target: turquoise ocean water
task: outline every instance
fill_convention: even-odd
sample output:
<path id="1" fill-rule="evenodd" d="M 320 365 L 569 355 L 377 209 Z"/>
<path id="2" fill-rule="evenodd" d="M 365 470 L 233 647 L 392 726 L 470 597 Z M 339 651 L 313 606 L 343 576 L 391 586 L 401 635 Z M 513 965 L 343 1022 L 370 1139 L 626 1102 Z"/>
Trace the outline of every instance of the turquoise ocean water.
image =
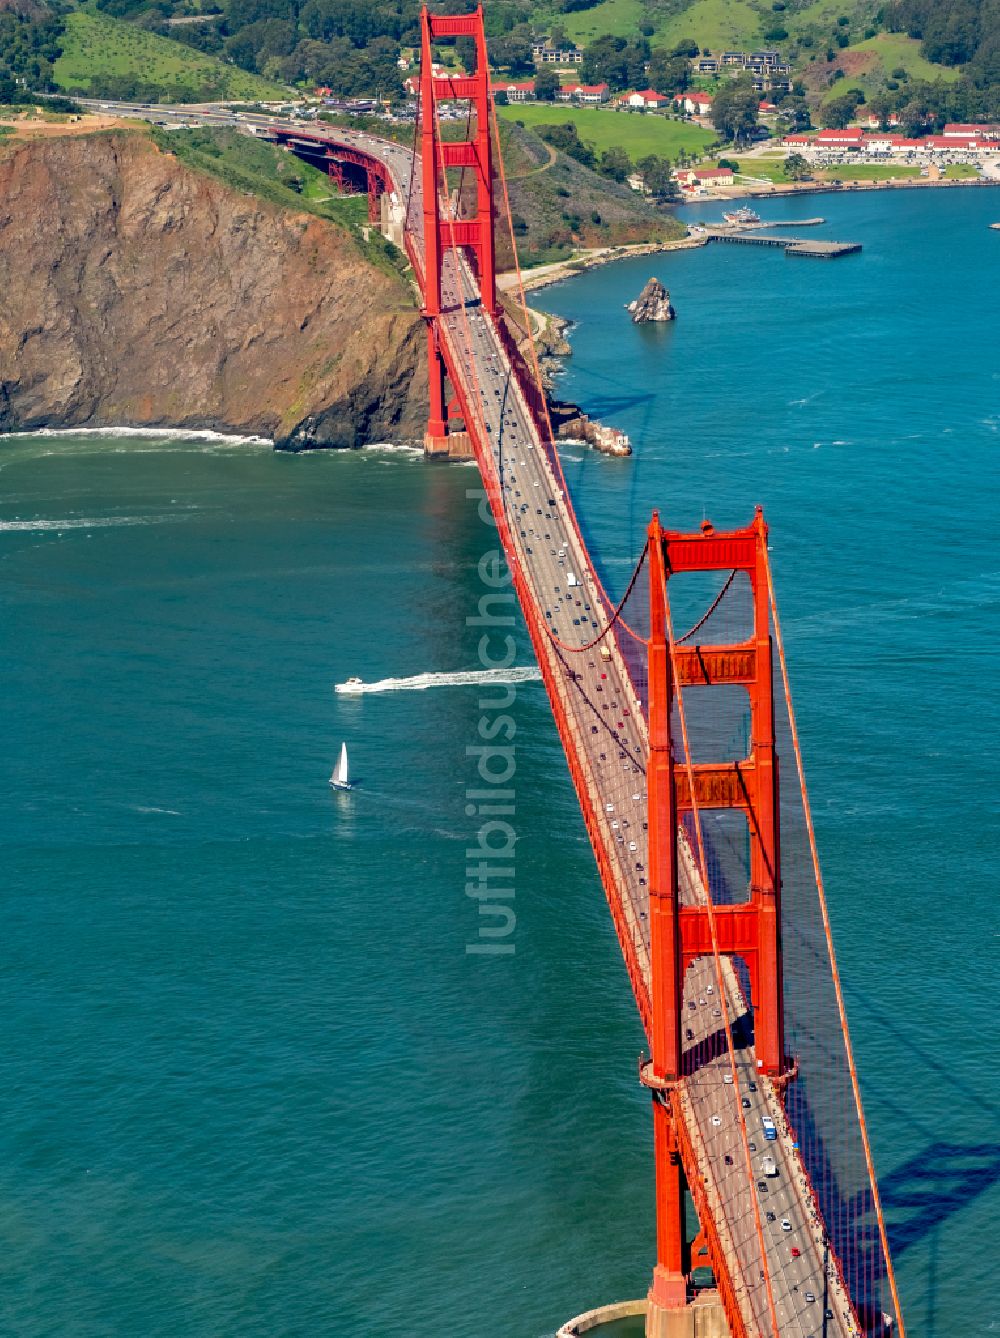
<path id="1" fill-rule="evenodd" d="M 260 445 L 107 436 L 0 439 L 0 594 L 3 600 L 4 1117 L 0 1126 L 0 1332 L 16 1335 L 482 1335 L 541 1338 L 576 1310 L 645 1290 L 652 1252 L 650 1122 L 633 1066 L 643 1038 L 541 685 L 516 687 L 516 920 L 512 955 L 478 955 L 480 912 L 465 892 L 466 851 L 479 823 L 466 813 L 483 688 L 434 686 L 344 698 L 332 684 L 477 668 L 479 560 L 494 541 L 476 514 L 472 467 L 433 467 L 400 450 L 280 456 Z M 998 192 L 944 191 L 773 202 L 766 217 L 827 215 L 822 235 L 862 240 L 863 254 L 830 264 L 725 246 L 600 269 L 544 293 L 539 302 L 577 322 L 562 390 L 631 434 L 636 454 L 625 462 L 568 449 L 566 472 L 611 584 L 625 577 L 654 503 L 672 524 L 741 523 L 765 504 L 832 915 L 910 1331 L 925 1338 L 987 1335 L 1000 1325 L 988 1265 L 998 1232 L 998 1077 L 990 1041 L 996 984 L 997 458 L 1000 411 Z M 622 307 L 654 271 L 669 285 L 680 318 L 666 329 L 634 329 Z M 358 789 L 334 796 L 325 781 L 341 738 L 348 738 Z M 518 663 L 531 655 L 518 625 Z"/>

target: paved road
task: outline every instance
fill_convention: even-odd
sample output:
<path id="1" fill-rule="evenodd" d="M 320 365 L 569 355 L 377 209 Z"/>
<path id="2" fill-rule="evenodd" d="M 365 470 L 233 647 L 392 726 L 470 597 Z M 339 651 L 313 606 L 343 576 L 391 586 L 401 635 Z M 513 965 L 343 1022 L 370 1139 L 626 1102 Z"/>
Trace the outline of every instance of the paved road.
<path id="1" fill-rule="evenodd" d="M 767 1333 L 771 1327 L 751 1192 L 758 1196 L 776 1311 L 783 1337 L 858 1333 L 834 1267 L 825 1258 L 822 1234 L 801 1164 L 785 1128 L 783 1108 L 771 1083 L 757 1073 L 754 1049 L 747 1041 L 750 1019 L 733 970 L 724 971 L 728 1013 L 742 1039 L 737 1054 L 738 1085 L 727 1083 L 728 1054 L 705 1061 L 685 1083 L 684 1103 L 712 1199 L 724 1224 L 729 1248 L 741 1262 L 732 1275 L 744 1282 L 743 1300 L 753 1327 Z M 478 402 L 513 542 L 512 563 L 519 566 L 548 627 L 566 646 L 584 647 L 608 621 L 597 579 L 550 460 L 512 374 L 491 318 L 480 309 L 477 289 L 465 264 L 451 261 L 443 282 L 444 325 L 469 395 Z M 612 863 L 636 957 L 648 988 L 649 967 L 645 773 L 648 745 L 644 716 L 624 660 L 610 636 L 611 660 L 604 660 L 597 648 L 573 654 L 551 643 L 546 652 L 569 720 L 573 746 L 587 774 L 587 789 L 598 798 L 600 837 Z M 692 966 L 685 984 L 685 1042 L 695 1051 L 723 1026 L 713 961 L 704 960 Z M 681 899 L 690 905 L 704 900 L 704 889 L 689 851 L 682 850 Z M 745 1118 L 752 1145 L 753 1191 L 750 1186 L 738 1121 Z M 765 1142 L 761 1119 L 769 1114 L 780 1133 L 774 1142 Z M 773 1157 L 778 1174 L 765 1177 L 760 1167 L 765 1150 Z"/>
<path id="2" fill-rule="evenodd" d="M 737 1034 L 737 1084 L 732 1084 L 728 1054 L 704 1060 L 683 1083 L 682 1107 L 750 1332 L 771 1332 L 752 1197 L 757 1196 L 781 1338 L 822 1338 L 859 1334 L 835 1269 L 825 1253 L 823 1231 L 775 1089 L 757 1070 L 748 1011 L 729 963 L 724 968 L 725 1007 Z M 492 447 L 490 465 L 511 535 L 510 565 L 519 569 L 546 626 L 566 647 L 584 647 L 606 625 L 607 613 L 597 578 L 550 459 L 551 444 L 541 440 L 510 368 L 492 317 L 483 311 L 468 264 L 449 251 L 445 260 L 442 290 L 443 326 L 471 411 Z M 628 941 L 649 990 L 646 774 L 648 747 L 645 718 L 625 662 L 613 637 L 608 636 L 609 661 L 597 650 L 563 650 L 550 640 L 543 652 L 568 722 L 570 737 L 597 815 L 595 836 L 611 863 Z M 714 963 L 704 958 L 690 969 L 685 984 L 685 1046 L 699 1055 L 713 1048 L 706 1043 L 724 1026 Z M 386 164 L 403 198 L 411 185 L 411 151 L 363 133 L 311 123 L 306 130 L 374 153 Z M 688 905 L 704 901 L 705 891 L 689 849 L 682 843 L 681 898 Z M 257 124 L 259 117 L 177 109 L 180 120 Z M 111 110 L 163 120 L 164 110 L 111 103 Z M 421 242 L 422 214 L 419 197 L 410 200 L 410 226 Z M 748 1174 L 739 1121 L 745 1119 L 751 1145 L 752 1179 Z M 765 1142 L 762 1117 L 773 1118 L 779 1137 Z M 760 1164 L 765 1153 L 773 1157 L 778 1174 L 766 1177 Z"/>
<path id="3" fill-rule="evenodd" d="M 685 1107 L 697 1129 L 702 1167 L 727 1228 L 730 1248 L 739 1256 L 748 1306 L 762 1332 L 769 1331 L 766 1289 L 760 1282 L 760 1250 L 738 1120 L 745 1118 L 754 1150 L 752 1155 L 775 1303 L 782 1335 L 821 1335 L 854 1333 L 847 1304 L 833 1270 L 824 1268 L 823 1246 L 803 1171 L 784 1129 L 782 1107 L 770 1082 L 757 1074 L 753 1046 L 744 1043 L 738 1051 L 739 1088 L 726 1082 L 728 1056 L 707 1060 L 687 1081 Z M 566 645 L 584 646 L 606 622 L 596 580 L 545 452 L 510 373 L 491 321 L 479 310 L 466 283 L 466 307 L 461 304 L 455 284 L 446 282 L 447 328 L 482 407 L 482 422 L 494 445 L 493 458 L 513 536 L 514 555 L 550 628 Z M 644 718 L 624 662 L 614 644 L 610 662 L 594 649 L 574 655 L 553 646 L 548 651 L 566 708 L 577 756 L 583 759 L 590 793 L 597 795 L 603 843 L 611 858 L 640 967 L 648 982 L 645 767 L 648 748 Z M 696 1049 L 723 1026 L 713 962 L 705 960 L 692 967 L 685 985 L 685 1041 Z M 705 898 L 690 854 L 682 864 L 681 897 L 689 905 Z M 746 1007 L 732 970 L 725 971 L 730 1020 L 745 1018 Z M 768 1113 L 784 1135 L 765 1144 L 761 1117 Z M 776 1162 L 777 1176 L 765 1177 L 760 1168 L 765 1146 Z M 582 584 L 568 586 L 570 571 Z"/>

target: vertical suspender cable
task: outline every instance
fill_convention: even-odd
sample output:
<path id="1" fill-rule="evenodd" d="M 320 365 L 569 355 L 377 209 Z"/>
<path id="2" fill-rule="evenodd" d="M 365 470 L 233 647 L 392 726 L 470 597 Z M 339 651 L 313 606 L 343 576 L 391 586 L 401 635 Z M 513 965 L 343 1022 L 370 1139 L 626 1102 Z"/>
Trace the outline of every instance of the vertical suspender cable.
<path id="1" fill-rule="evenodd" d="M 791 698 L 790 685 L 769 557 L 765 552 L 769 596 L 792 740 L 814 873 L 842 1034 L 850 1075 L 854 1104 L 859 1124 L 872 1199 L 875 1209 L 888 1280 L 896 1313 L 899 1338 L 905 1338 L 905 1331 L 882 1205 L 876 1176 L 849 1031 L 841 981 L 837 964 L 828 909 L 806 783 L 799 737 Z"/>

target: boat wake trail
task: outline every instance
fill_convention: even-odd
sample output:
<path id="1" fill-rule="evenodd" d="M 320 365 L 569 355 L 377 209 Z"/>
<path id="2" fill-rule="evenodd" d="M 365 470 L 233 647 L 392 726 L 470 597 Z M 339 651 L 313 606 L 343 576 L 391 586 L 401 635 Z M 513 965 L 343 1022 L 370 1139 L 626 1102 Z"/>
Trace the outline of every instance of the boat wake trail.
<path id="1" fill-rule="evenodd" d="M 62 533 L 63 531 L 126 526 L 141 526 L 173 521 L 183 518 L 173 513 L 161 516 L 110 516 L 90 518 L 78 518 L 19 520 L 0 521 L 0 532 L 51 532 Z"/>
<path id="2" fill-rule="evenodd" d="M 540 670 L 533 666 L 504 669 L 425 673 L 408 677 L 390 678 L 368 682 L 349 682 L 335 684 L 335 693 L 349 695 L 425 690 L 430 688 L 481 685 L 513 684 L 541 680 Z"/>

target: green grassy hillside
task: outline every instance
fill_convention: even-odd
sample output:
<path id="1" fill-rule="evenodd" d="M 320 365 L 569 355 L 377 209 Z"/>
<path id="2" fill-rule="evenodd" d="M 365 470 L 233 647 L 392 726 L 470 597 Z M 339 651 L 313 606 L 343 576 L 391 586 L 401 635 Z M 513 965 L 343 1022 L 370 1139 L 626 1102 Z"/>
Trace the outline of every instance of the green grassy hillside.
<path id="1" fill-rule="evenodd" d="M 267 142 L 228 128 L 205 128 L 187 130 L 150 130 L 154 141 L 161 150 L 175 156 L 191 168 L 216 177 L 232 188 L 270 201 L 283 207 L 304 211 L 336 223 L 350 232 L 361 251 L 371 262 L 398 272 L 405 266 L 405 257 L 376 230 L 368 227 L 367 195 L 338 195 L 323 172 Z"/>
<path id="2" fill-rule="evenodd" d="M 656 207 L 627 186 L 608 179 L 548 145 L 528 129 L 509 121 L 501 121 L 501 140 L 519 256 L 523 267 L 567 258 L 579 247 L 603 247 L 674 239 L 684 234 L 684 227 L 669 211 Z M 498 236 L 498 260 L 502 269 L 513 265 L 509 239 L 503 227 Z"/>
<path id="3" fill-rule="evenodd" d="M 901 34 L 882 33 L 837 53 L 833 62 L 816 64 L 807 70 L 806 79 L 810 87 L 820 89 L 824 103 L 856 89 L 862 91 L 867 98 L 886 89 L 889 80 L 895 79 L 897 83 L 918 80 L 954 82 L 962 76 L 959 68 L 933 64 L 920 54 L 920 42 Z M 845 77 L 823 90 L 831 72 L 838 66 L 844 70 Z"/>
<path id="4" fill-rule="evenodd" d="M 597 6 L 586 10 L 549 16 L 553 22 L 558 22 L 565 30 L 570 39 L 583 46 L 604 33 L 632 39 L 639 32 L 639 24 L 645 19 L 645 7 L 641 0 L 603 0 Z M 539 21 L 544 24 L 548 19 L 544 18 Z"/>
<path id="5" fill-rule="evenodd" d="M 936 80 L 954 80 L 959 78 L 959 68 L 939 65 L 926 60 L 920 53 L 920 42 L 903 34 L 882 33 L 849 49 L 861 52 L 872 52 L 881 71 L 888 77 L 895 69 L 903 69 L 909 79 Z"/>
<path id="6" fill-rule="evenodd" d="M 540 124 L 575 124 L 582 141 L 591 143 L 599 153 L 613 146 L 622 146 L 634 162 L 650 153 L 674 160 L 680 148 L 689 153 L 700 153 L 717 138 L 715 134 L 689 123 L 669 119 L 661 115 L 631 114 L 591 108 L 581 108 L 547 104 L 510 105 L 499 109 L 500 116 L 511 121 L 521 121 L 529 129 Z"/>
<path id="7" fill-rule="evenodd" d="M 102 13 L 77 10 L 67 15 L 62 54 L 55 64 L 55 79 L 61 89 L 102 96 L 135 97 L 151 101 L 198 101 L 221 97 L 236 99 L 273 99 L 285 96 L 282 88 L 270 81 L 227 64 L 221 60 Z"/>
<path id="8" fill-rule="evenodd" d="M 774 17 L 767 5 L 766 19 L 757 8 L 743 0 L 696 0 L 693 4 L 658 25 L 659 36 L 664 45 L 671 46 L 682 39 L 693 37 L 703 48 L 718 49 L 747 49 L 760 44 L 762 31 Z"/>
<path id="9" fill-rule="evenodd" d="M 762 45 L 769 30 L 784 29 L 788 36 L 771 43 L 786 47 L 808 41 L 807 53 L 824 47 L 844 27 L 853 40 L 859 40 L 870 26 L 877 26 L 877 0 L 817 0 L 803 5 L 800 0 L 785 0 L 783 9 L 775 11 L 773 0 L 603 0 L 594 7 L 578 12 L 546 15 L 540 22 L 559 22 L 571 38 L 583 45 L 604 33 L 630 38 L 640 35 L 642 23 L 653 28 L 652 34 L 646 34 L 652 45 L 672 45 L 683 38 L 694 38 L 702 48 L 747 50 Z M 846 26 L 837 23 L 843 16 L 849 20 Z"/>

